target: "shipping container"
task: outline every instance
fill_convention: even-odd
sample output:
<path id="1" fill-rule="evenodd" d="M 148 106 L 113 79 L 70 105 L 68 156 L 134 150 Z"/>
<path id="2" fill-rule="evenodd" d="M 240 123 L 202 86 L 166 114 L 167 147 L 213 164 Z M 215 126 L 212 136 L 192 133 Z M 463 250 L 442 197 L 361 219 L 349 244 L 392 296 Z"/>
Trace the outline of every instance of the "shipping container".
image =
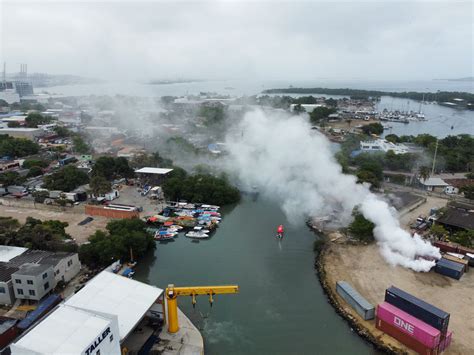
<path id="1" fill-rule="evenodd" d="M 442 258 L 442 259 L 438 260 L 435 267 L 435 272 L 458 280 L 461 278 L 464 272 L 464 266 L 461 264 Z"/>
<path id="2" fill-rule="evenodd" d="M 469 265 L 470 266 L 474 266 L 474 254 L 468 253 L 467 252 L 464 259 L 468 261 Z"/>
<path id="3" fill-rule="evenodd" d="M 376 328 L 380 330 L 394 338 L 407 347 L 415 351 L 419 354 L 428 355 L 438 355 L 438 347 L 432 348 L 428 347 L 418 341 L 413 337 L 405 333 L 398 328 L 376 317 Z"/>
<path id="4" fill-rule="evenodd" d="M 463 254 L 468 254 L 466 253 L 474 254 L 474 249 L 473 249 L 459 245 L 458 248 L 457 252 Z"/>
<path id="5" fill-rule="evenodd" d="M 336 284 L 336 290 L 339 295 L 365 320 L 369 320 L 375 318 L 375 307 L 371 304 L 354 289 L 353 289 L 351 285 L 344 281 L 338 281 Z"/>
<path id="6" fill-rule="evenodd" d="M 452 332 L 450 331 L 448 331 L 446 336 L 442 338 L 438 348 L 439 352 L 440 353 L 444 351 L 450 346 L 452 339 Z"/>
<path id="7" fill-rule="evenodd" d="M 411 336 L 424 345 L 430 348 L 435 348 L 439 344 L 441 337 L 441 332 L 437 329 L 390 304 L 385 301 L 377 306 L 377 310 L 376 314 L 377 318 L 382 320 L 393 326 L 397 327 L 403 332 Z"/>
<path id="8" fill-rule="evenodd" d="M 385 297 L 385 301 L 391 304 L 407 313 L 424 322 L 441 331 L 442 334 L 445 334 L 448 328 L 450 314 L 404 291 L 393 286 L 391 286 L 386 290 Z"/>
<path id="9" fill-rule="evenodd" d="M 463 258 L 456 257 L 448 254 L 444 254 L 446 255 L 443 255 L 443 259 L 444 259 L 461 264 L 463 266 L 464 270 L 464 272 L 468 272 L 469 270 L 469 265 L 468 261 L 463 259 Z M 460 255 L 459 253 L 458 255 Z"/>
<path id="10" fill-rule="evenodd" d="M 442 252 L 452 252 L 456 253 L 458 250 L 458 245 L 453 243 L 438 241 L 437 241 L 433 243 L 434 245 L 435 246 L 439 248 Z"/>
<path id="11" fill-rule="evenodd" d="M 38 321 L 47 313 L 62 301 L 61 295 L 53 294 L 40 301 L 36 309 L 28 313 L 27 316 L 16 325 L 20 332 L 24 331 L 30 327 Z"/>
<path id="12" fill-rule="evenodd" d="M 0 350 L 5 348 L 7 346 L 17 337 L 18 333 L 18 331 L 15 325 L 17 324 L 18 320 L 13 318 L 6 317 L 0 316 Z"/>

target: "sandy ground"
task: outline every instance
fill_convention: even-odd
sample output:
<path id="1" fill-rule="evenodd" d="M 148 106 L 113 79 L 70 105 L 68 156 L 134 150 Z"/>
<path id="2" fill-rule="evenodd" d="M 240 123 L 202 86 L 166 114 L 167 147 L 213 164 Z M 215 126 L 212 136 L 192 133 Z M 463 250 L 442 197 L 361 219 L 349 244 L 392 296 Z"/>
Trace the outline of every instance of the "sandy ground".
<path id="1" fill-rule="evenodd" d="M 474 348 L 474 269 L 467 273 L 458 281 L 433 272 L 425 273 L 418 273 L 399 267 L 392 267 L 383 260 L 376 245 L 364 246 L 357 246 L 332 244 L 324 258 L 326 274 L 329 285 L 335 290 L 335 283 L 340 280 L 345 280 L 355 287 L 367 300 L 375 305 L 383 301 L 385 289 L 392 285 L 402 289 L 450 313 L 450 320 L 449 329 L 454 332 L 452 345 L 445 354 L 471 354 Z M 385 343 L 396 344 L 399 348 L 404 346 L 376 329 L 374 321 L 362 321 L 362 324 L 377 336 Z M 343 300 L 339 299 L 340 303 L 350 308 Z"/>
<path id="2" fill-rule="evenodd" d="M 23 208 L 0 206 L 0 216 L 7 217 L 12 217 L 23 223 L 27 217 L 31 217 L 42 220 L 51 220 L 49 219 L 59 220 L 63 222 L 67 222 L 69 225 L 66 230 L 78 244 L 82 244 L 88 240 L 89 236 L 97 230 L 104 230 L 107 223 L 108 219 L 99 216 L 95 216 L 93 221 L 83 226 L 79 226 L 78 223 L 85 219 L 88 215 L 75 213 L 66 213 L 44 210 L 39 210 L 32 208 Z"/>
<path id="3" fill-rule="evenodd" d="M 383 301 L 385 289 L 392 285 L 402 289 L 450 313 L 450 320 L 449 329 L 454 332 L 452 345 L 445 354 L 472 354 L 474 347 L 474 267 L 458 281 L 438 274 L 433 271 L 428 273 L 419 273 L 399 267 L 392 267 L 383 260 L 376 245 L 365 246 L 331 243 L 322 261 L 325 269 L 328 284 L 335 294 L 335 285 L 338 280 L 345 280 L 354 286 L 367 300 L 375 305 Z M 446 206 L 447 199 L 427 196 L 427 202 L 410 212 L 401 215 L 401 224 L 405 227 L 411 223 L 421 214 L 428 215 L 430 208 Z M 384 343 L 409 351 L 409 350 L 392 338 L 377 330 L 374 321 L 363 321 L 342 299 L 337 296 L 339 303 L 364 326 Z"/>

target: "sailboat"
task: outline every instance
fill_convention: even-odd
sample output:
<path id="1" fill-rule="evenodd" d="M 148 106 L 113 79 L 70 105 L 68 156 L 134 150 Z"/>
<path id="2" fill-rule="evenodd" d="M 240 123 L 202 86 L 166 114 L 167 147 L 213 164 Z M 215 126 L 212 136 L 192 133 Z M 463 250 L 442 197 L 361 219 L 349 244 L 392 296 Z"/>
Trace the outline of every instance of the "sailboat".
<path id="1" fill-rule="evenodd" d="M 279 225 L 277 229 L 277 238 L 282 239 L 284 234 L 284 229 L 283 225 Z"/>

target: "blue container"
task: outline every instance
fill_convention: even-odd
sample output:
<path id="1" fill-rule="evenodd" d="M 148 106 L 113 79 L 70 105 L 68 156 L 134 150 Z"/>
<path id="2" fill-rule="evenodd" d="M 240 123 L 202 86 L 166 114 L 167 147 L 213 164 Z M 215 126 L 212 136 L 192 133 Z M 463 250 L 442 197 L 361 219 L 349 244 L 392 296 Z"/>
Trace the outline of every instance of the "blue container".
<path id="1" fill-rule="evenodd" d="M 458 280 L 461 278 L 464 272 L 464 265 L 453 261 L 442 258 L 436 263 L 435 270 L 438 273 Z"/>
<path id="2" fill-rule="evenodd" d="M 364 320 L 369 320 L 375 318 L 375 307 L 371 304 L 362 296 L 348 283 L 344 281 L 338 281 L 336 284 L 336 291 Z"/>
<path id="3" fill-rule="evenodd" d="M 389 303 L 413 316 L 439 330 L 444 334 L 447 332 L 449 322 L 450 314 L 404 291 L 393 286 L 391 286 L 386 290 L 385 297 L 385 302 Z"/>
<path id="4" fill-rule="evenodd" d="M 51 309 L 62 301 L 61 295 L 54 294 L 49 296 L 39 303 L 36 309 L 27 314 L 27 316 L 17 324 L 17 328 L 21 331 L 26 330 L 39 320 Z"/>

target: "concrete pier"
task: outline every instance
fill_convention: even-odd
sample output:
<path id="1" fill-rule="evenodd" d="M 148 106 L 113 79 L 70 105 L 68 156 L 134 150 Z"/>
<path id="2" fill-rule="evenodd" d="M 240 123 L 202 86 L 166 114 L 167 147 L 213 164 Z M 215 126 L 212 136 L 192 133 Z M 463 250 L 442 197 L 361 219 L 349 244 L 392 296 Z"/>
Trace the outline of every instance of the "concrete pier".
<path id="1" fill-rule="evenodd" d="M 194 325 L 178 307 L 178 314 L 179 328 L 178 332 L 172 334 L 167 331 L 166 326 L 159 335 L 160 340 L 159 344 L 155 344 L 152 349 L 152 351 L 159 351 L 160 354 L 169 355 L 204 355 L 204 344 L 202 336 L 198 329 Z"/>

